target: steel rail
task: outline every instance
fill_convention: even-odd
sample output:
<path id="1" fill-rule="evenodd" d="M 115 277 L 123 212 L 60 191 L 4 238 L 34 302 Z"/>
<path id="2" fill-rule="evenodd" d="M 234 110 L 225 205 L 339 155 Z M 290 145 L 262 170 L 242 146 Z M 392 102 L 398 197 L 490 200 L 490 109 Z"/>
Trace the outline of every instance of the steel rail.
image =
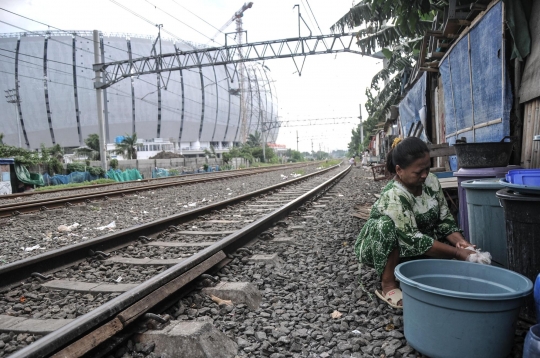
<path id="1" fill-rule="evenodd" d="M 260 170 L 239 173 L 235 172 L 224 172 L 220 175 L 199 177 L 194 177 L 184 180 L 172 181 L 161 183 L 152 183 L 148 185 L 136 186 L 126 188 L 95 192 L 78 194 L 54 198 L 31 200 L 19 203 L 0 204 L 0 218 L 4 218 L 23 213 L 51 210 L 80 203 L 88 203 L 95 199 L 104 198 L 107 200 L 112 197 L 122 197 L 128 194 L 149 190 L 159 189 L 174 186 L 193 184 L 251 175 L 280 170 L 280 169 L 257 168 Z"/>
<path id="2" fill-rule="evenodd" d="M 31 358 L 48 356 L 67 346 L 66 350 L 57 353 L 54 357 L 73 357 L 73 353 L 80 352 L 81 346 L 75 341 L 83 336 L 87 338 L 82 346 L 92 349 L 101 343 L 105 332 L 99 328 L 107 322 L 111 330 L 108 334 L 116 334 L 155 305 L 157 299 L 151 295 L 156 294 L 164 300 L 159 289 L 179 279 L 191 270 L 211 261 L 212 265 L 206 265 L 207 270 L 218 263 L 220 258 L 224 258 L 224 254 L 231 253 L 253 239 L 259 234 L 310 199 L 316 196 L 333 185 L 351 170 L 349 165 L 347 168 L 323 183 L 266 216 L 250 224 L 203 250 L 119 296 L 94 310 L 78 318 L 59 329 L 47 335 L 30 345 L 14 353 L 11 358 Z M 180 217 L 195 216 L 205 210 L 201 209 L 213 210 L 218 206 L 224 207 L 231 204 L 229 200 L 217 204 L 150 223 L 144 226 L 154 225 L 162 227 L 174 222 Z M 298 178 L 293 180 L 238 197 L 233 200 L 238 201 L 254 195 L 258 195 L 284 186 L 293 182 L 298 182 Z M 92 240 L 95 243 L 104 241 L 105 236 Z M 121 231 L 126 235 L 133 233 L 129 229 Z M 54 257 L 54 253 L 47 253 L 39 256 L 49 256 Z M 73 246 L 84 247 L 88 243 L 81 243 Z M 195 279 L 185 280 L 181 287 Z M 22 261 L 37 261 L 37 257 Z M 136 304 L 141 301 L 145 301 L 144 305 Z M 311 176 L 322 173 L 318 172 L 310 175 Z M 330 167 L 327 171 L 336 167 Z M 12 267 L 17 266 L 15 262 Z M 114 234 L 108 236 L 118 236 Z"/>
<path id="3" fill-rule="evenodd" d="M 43 191 L 35 191 L 19 193 L 15 193 L 7 195 L 0 195 L 0 201 L 20 197 L 60 192 L 67 192 L 75 190 L 92 189 L 112 186 L 132 183 L 136 183 L 134 182 L 120 182 L 99 184 L 95 184 L 85 187 L 77 187 L 54 189 Z M 233 173 L 255 171 L 262 168 L 258 167 L 256 168 L 248 168 L 223 171 L 204 173 L 199 173 L 183 174 L 178 176 L 143 179 L 135 182 L 137 183 L 152 182 L 156 181 L 156 182 L 165 180 L 190 178 L 195 177 L 216 175 L 222 173 Z M 300 163 L 292 163 L 290 164 L 285 164 L 268 167 L 264 167 L 264 169 L 270 169 L 278 170 L 288 168 L 293 168 L 305 166 L 307 163 L 298 164 Z M 311 165 L 321 163 L 321 161 L 316 161 L 308 164 Z"/>
<path id="4" fill-rule="evenodd" d="M 212 210 L 220 209 L 255 196 L 263 194 L 326 172 L 337 166 L 333 166 L 323 170 L 248 193 L 229 199 L 211 204 L 144 224 L 134 226 L 109 234 L 62 248 L 0 266 L 0 285 L 4 287 L 13 285 L 29 276 L 34 272 L 42 273 L 52 271 L 87 258 L 90 251 L 104 251 L 117 249 L 141 236 L 151 236 L 163 231 L 172 225 L 191 220 Z"/>

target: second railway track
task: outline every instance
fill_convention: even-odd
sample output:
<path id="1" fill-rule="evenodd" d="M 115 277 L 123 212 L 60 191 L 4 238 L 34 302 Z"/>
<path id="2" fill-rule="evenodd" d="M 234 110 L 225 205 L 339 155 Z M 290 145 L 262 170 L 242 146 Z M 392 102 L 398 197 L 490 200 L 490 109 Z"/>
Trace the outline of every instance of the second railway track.
<path id="1" fill-rule="evenodd" d="M 34 326 L 34 332 L 48 334 L 34 343 L 14 353 L 13 357 L 37 357 L 48 356 L 56 352 L 56 357 L 70 357 L 81 356 L 93 349 L 103 349 L 101 344 L 138 320 L 152 308 L 162 303 L 169 296 L 188 286 L 202 274 L 218 266 L 226 264 L 228 256 L 255 239 L 257 235 L 307 201 L 319 196 L 347 173 L 349 168 L 331 168 L 326 170 L 197 209 L 120 231 L 0 267 L 0 281 L 4 287 L 2 299 L 10 304 L 10 308 L 0 316 L 0 332 L 7 332 L 19 326 Z M 58 306 L 59 315 L 49 313 L 42 317 L 35 311 L 46 304 Z M 19 320 L 10 319 L 9 312 L 14 310 Z M 45 324 L 46 319 L 54 321 Z"/>
<path id="2" fill-rule="evenodd" d="M 270 167 L 246 169 L 234 171 L 230 171 L 216 172 L 202 175 L 198 174 L 164 178 L 148 179 L 143 182 L 130 182 L 114 184 L 103 184 L 95 186 L 90 186 L 86 188 L 73 188 L 66 190 L 57 190 L 0 196 L 0 218 L 4 218 L 39 211 L 45 211 L 80 204 L 88 203 L 99 200 L 107 200 L 110 198 L 121 197 L 147 190 L 152 190 L 181 185 L 186 185 L 233 178 L 287 169 L 296 169 L 308 167 L 305 163 L 300 164 L 284 165 Z M 18 201 L 28 196 L 30 200 Z M 54 193 L 55 197 L 48 196 L 49 193 Z M 310 166 L 315 166 L 319 163 L 311 163 Z"/>

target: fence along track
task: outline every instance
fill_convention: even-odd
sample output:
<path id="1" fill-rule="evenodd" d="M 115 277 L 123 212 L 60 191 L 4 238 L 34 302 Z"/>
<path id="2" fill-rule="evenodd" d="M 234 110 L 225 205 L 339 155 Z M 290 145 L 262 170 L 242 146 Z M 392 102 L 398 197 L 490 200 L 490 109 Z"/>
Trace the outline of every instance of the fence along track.
<path id="1" fill-rule="evenodd" d="M 110 337 L 123 330 L 149 310 L 196 279 L 203 273 L 223 262 L 227 255 L 250 242 L 259 234 L 307 201 L 322 194 L 349 172 L 350 166 L 335 176 L 254 222 L 238 230 L 197 253 L 92 311 L 77 318 L 72 322 L 40 339 L 34 343 L 14 353 L 11 357 L 42 357 L 58 352 L 53 357 L 78 357 L 88 352 Z M 223 208 L 234 203 L 281 188 L 335 168 L 333 167 L 320 172 L 279 184 L 212 205 L 150 223 L 140 230 L 148 230 L 151 226 L 163 228 L 176 222 L 189 220 L 218 208 Z M 19 270 L 32 271 L 27 269 L 38 261 L 54 259 L 58 262 L 58 253 L 50 252 L 0 268 L 0 283 L 5 275 L 12 275 Z M 122 236 L 138 237 L 136 229 L 128 230 L 91 240 L 94 245 L 105 244 L 107 238 L 115 240 Z M 78 251 L 88 251 L 87 243 L 76 244 Z M 74 257 L 72 248 L 65 248 L 72 262 Z"/>
<path id="2" fill-rule="evenodd" d="M 281 165 L 279 168 L 273 167 L 258 168 L 247 171 L 226 171 L 202 176 L 198 175 L 191 175 L 187 178 L 177 177 L 181 180 L 163 182 L 159 183 L 151 182 L 147 185 L 140 185 L 127 188 L 104 190 L 93 193 L 82 193 L 51 199 L 39 199 L 13 204 L 0 204 L 0 218 L 4 218 L 21 214 L 67 207 L 77 204 L 84 203 L 89 203 L 90 201 L 102 198 L 106 200 L 113 197 L 122 197 L 128 194 L 137 193 L 141 191 L 158 189 L 172 186 L 185 185 L 232 178 L 263 173 L 272 171 L 276 171 L 284 169 Z M 292 169 L 307 166 L 304 164 L 293 166 L 286 166 L 285 169 Z M 113 185 L 113 186 L 118 184 L 104 184 L 104 186 Z M 85 188 L 75 188 L 80 190 Z"/>

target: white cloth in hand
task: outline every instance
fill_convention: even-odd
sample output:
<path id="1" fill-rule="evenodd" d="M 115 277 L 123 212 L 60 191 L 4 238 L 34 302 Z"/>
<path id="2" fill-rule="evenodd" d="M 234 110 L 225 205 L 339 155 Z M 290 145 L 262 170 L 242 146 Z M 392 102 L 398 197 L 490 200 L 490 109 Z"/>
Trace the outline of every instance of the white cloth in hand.
<path id="1" fill-rule="evenodd" d="M 472 247 L 467 247 L 467 249 L 475 252 L 475 253 L 468 256 L 467 259 L 468 262 L 478 263 L 483 264 L 490 265 L 491 263 L 492 255 L 488 252 L 481 252 L 481 250 L 480 249 L 476 249 Z"/>

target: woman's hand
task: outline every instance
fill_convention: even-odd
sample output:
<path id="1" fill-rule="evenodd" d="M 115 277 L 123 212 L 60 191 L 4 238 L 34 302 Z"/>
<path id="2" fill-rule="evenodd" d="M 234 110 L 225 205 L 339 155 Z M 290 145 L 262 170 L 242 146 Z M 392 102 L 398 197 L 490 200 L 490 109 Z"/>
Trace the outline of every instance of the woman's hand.
<path id="1" fill-rule="evenodd" d="M 475 247 L 477 246 L 470 243 L 466 240 L 464 238 L 459 232 L 455 232 L 447 236 L 447 240 L 453 245 L 458 248 L 465 249 L 469 247 L 477 248 Z"/>

